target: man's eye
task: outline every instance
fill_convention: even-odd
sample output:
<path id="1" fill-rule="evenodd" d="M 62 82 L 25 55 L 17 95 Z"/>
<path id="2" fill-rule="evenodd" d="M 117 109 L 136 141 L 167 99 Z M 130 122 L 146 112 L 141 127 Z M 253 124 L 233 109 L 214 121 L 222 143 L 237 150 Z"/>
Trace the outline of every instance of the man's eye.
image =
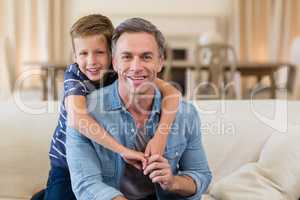
<path id="1" fill-rule="evenodd" d="M 144 55 L 143 58 L 144 60 L 148 61 L 152 59 L 152 56 L 148 55 Z"/>
<path id="2" fill-rule="evenodd" d="M 128 55 L 127 55 L 123 55 L 121 58 L 124 60 L 128 60 L 132 57 Z"/>

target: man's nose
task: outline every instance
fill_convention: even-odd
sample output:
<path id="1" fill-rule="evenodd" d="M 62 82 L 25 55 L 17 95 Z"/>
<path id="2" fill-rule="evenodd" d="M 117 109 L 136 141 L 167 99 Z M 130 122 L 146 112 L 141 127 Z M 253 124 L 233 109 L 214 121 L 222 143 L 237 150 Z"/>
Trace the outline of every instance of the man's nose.
<path id="1" fill-rule="evenodd" d="M 142 65 L 140 64 L 142 64 L 140 58 L 139 57 L 135 57 L 132 61 L 130 68 L 133 70 L 137 70 L 141 69 Z"/>

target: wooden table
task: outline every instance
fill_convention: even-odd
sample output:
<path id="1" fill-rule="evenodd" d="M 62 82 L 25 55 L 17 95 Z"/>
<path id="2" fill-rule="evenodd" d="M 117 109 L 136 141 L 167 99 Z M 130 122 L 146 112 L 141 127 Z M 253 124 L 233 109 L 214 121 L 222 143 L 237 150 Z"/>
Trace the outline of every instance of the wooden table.
<path id="1" fill-rule="evenodd" d="M 289 71 L 288 88 L 292 88 L 293 83 L 295 78 L 295 73 L 296 69 L 295 66 L 289 63 L 285 62 L 242 62 L 237 64 L 236 69 L 241 75 L 243 77 L 255 76 L 256 77 L 258 81 L 260 81 L 262 77 L 267 76 L 269 77 L 271 84 L 271 98 L 276 98 L 276 85 L 275 74 L 280 68 L 284 67 L 288 67 Z M 188 80 L 187 85 L 188 87 L 191 74 L 195 69 L 195 64 L 192 62 L 177 61 L 172 63 L 172 67 L 177 68 L 186 68 L 187 70 L 186 76 L 186 80 Z M 208 70 L 208 67 L 204 67 L 201 69 L 205 70 Z"/>
<path id="2" fill-rule="evenodd" d="M 244 63 L 238 63 L 237 68 L 237 69 L 240 73 L 242 77 L 252 76 L 256 77 L 258 82 L 261 81 L 262 77 L 266 76 L 269 77 L 271 85 L 271 98 L 276 98 L 276 79 L 275 75 L 278 70 L 283 67 L 288 67 L 289 69 L 289 76 L 290 80 L 288 80 L 288 87 L 291 87 L 292 80 L 295 74 L 295 66 L 289 63 L 281 62 L 270 62 L 266 63 L 258 62 L 246 62 Z"/>
<path id="3" fill-rule="evenodd" d="M 33 66 L 38 66 L 41 70 L 44 75 L 42 75 L 43 93 L 43 100 L 57 100 L 58 96 L 57 93 L 57 85 L 55 80 L 56 76 L 59 71 L 63 71 L 65 70 L 67 65 L 63 63 L 40 62 L 39 62 L 25 62 L 24 65 Z"/>

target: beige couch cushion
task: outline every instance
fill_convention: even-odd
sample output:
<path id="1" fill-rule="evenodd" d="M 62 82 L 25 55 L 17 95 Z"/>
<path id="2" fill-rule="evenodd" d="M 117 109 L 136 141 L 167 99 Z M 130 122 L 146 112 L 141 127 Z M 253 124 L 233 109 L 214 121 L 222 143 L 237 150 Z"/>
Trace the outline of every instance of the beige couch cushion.
<path id="1" fill-rule="evenodd" d="M 264 169 L 264 173 L 262 175 L 266 177 L 275 184 L 278 185 L 280 191 L 281 191 L 290 199 L 298 200 L 300 196 L 300 131 L 299 133 L 300 127 L 291 127 L 290 133 L 286 134 L 275 134 L 268 140 L 261 153 L 258 163 L 261 168 Z"/>
<path id="2" fill-rule="evenodd" d="M 203 138 L 203 142 L 207 155 L 209 164 L 213 173 L 213 182 L 217 181 L 238 169 L 246 163 L 257 161 L 263 146 L 274 130 L 257 119 L 250 107 L 250 101 L 198 101 L 197 106 L 200 113 Z M 269 112 L 272 108 L 272 102 L 258 101 L 253 104 L 263 104 L 261 111 L 265 113 Z"/>
<path id="3" fill-rule="evenodd" d="M 48 175 L 49 164 L 48 153 L 50 141 L 50 137 L 54 130 L 57 120 L 57 108 L 53 108 L 52 111 L 48 109 L 48 103 L 34 103 L 30 105 L 22 106 L 17 106 L 15 102 L 1 102 L 1 106 L 0 125 L 1 129 L 0 152 L 0 172 L 1 176 L 0 185 L 0 198 L 13 198 L 29 198 L 36 190 L 45 186 Z M 45 108 L 45 111 L 41 114 L 33 114 L 38 108 Z"/>
<path id="4" fill-rule="evenodd" d="M 266 200 L 270 199 L 275 200 L 285 200 L 280 191 L 278 186 L 272 182 L 267 178 L 261 175 L 261 170 L 257 164 L 258 163 L 248 163 L 230 175 L 220 180 L 219 182 L 215 183 L 211 191 L 211 195 L 217 199 L 228 200 Z"/>
<path id="5" fill-rule="evenodd" d="M 290 127 L 289 133 L 285 134 L 278 133 L 274 133 L 268 140 L 263 149 L 258 162 L 245 164 L 238 170 L 216 183 L 211 190 L 211 194 L 218 199 L 227 200 L 244 200 L 242 199 L 261 200 L 269 199 L 276 200 L 297 200 L 300 196 L 300 170 L 299 166 L 300 162 L 300 146 L 299 144 L 300 138 L 299 128 L 295 127 Z"/>

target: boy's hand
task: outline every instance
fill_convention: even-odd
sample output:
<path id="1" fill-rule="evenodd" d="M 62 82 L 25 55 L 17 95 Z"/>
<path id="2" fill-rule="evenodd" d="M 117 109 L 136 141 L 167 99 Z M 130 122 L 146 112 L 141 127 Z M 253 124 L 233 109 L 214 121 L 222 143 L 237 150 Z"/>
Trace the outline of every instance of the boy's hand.
<path id="1" fill-rule="evenodd" d="M 155 133 L 154 137 L 149 141 L 147 145 L 144 153 L 146 158 L 147 158 L 153 155 L 163 155 L 164 153 L 167 140 L 167 135 L 162 135 Z"/>
<path id="2" fill-rule="evenodd" d="M 144 154 L 141 152 L 140 152 L 126 148 L 126 149 L 121 155 L 126 163 L 127 163 L 133 166 L 139 170 L 141 170 L 145 168 L 147 163 L 147 159 L 146 161 Z"/>

